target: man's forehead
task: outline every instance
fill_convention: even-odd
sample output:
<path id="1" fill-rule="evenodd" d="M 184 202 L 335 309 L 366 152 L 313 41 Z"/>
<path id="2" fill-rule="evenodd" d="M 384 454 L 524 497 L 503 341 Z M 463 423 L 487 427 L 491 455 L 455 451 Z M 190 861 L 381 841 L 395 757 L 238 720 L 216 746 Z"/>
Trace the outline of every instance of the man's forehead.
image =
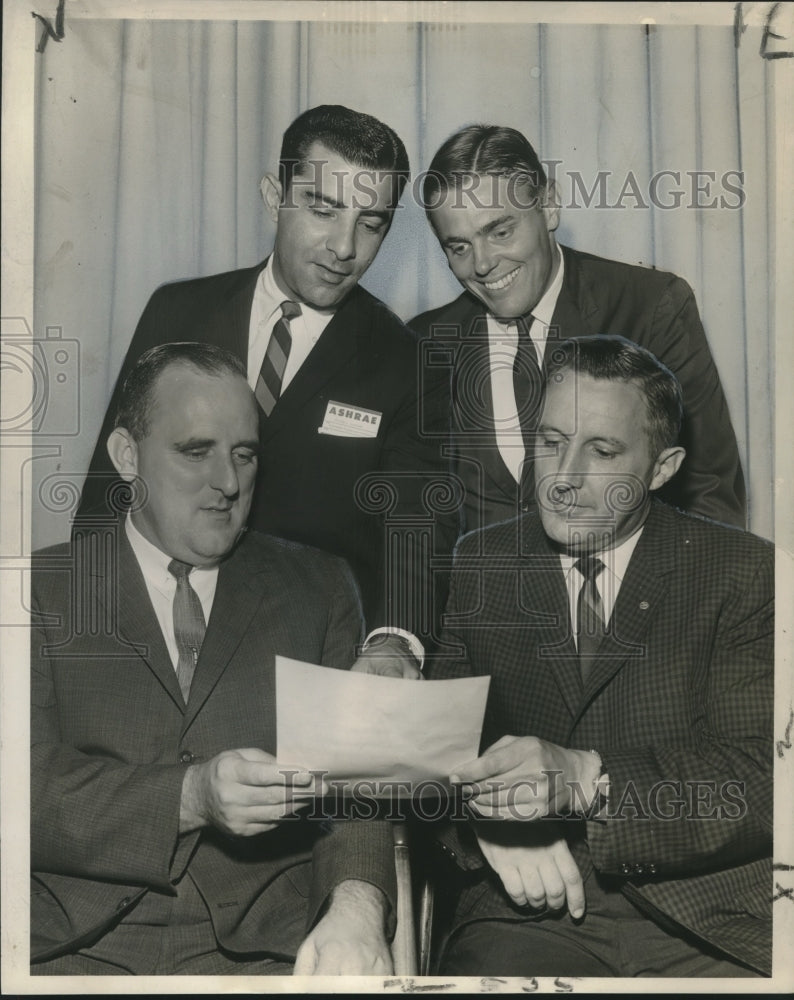
<path id="1" fill-rule="evenodd" d="M 541 423 L 547 424 L 551 421 L 557 429 L 568 433 L 581 432 L 606 433 L 611 430 L 614 436 L 633 437 L 643 432 L 645 423 L 645 402 L 641 391 L 633 382 L 595 378 L 584 373 L 577 374 L 570 370 L 562 370 L 552 375 L 547 385 Z"/>
<path id="2" fill-rule="evenodd" d="M 321 195 L 325 201 L 346 208 L 355 196 L 356 207 L 362 207 L 357 203 L 363 198 L 368 202 L 367 207 L 376 207 L 373 201 L 377 197 L 379 208 L 384 208 L 391 200 L 395 182 L 394 171 L 388 169 L 367 167 L 353 162 L 319 142 L 315 142 L 310 146 L 306 156 L 296 167 L 292 182 L 308 194 Z"/>
<path id="3" fill-rule="evenodd" d="M 455 175 L 454 182 L 447 188 L 444 198 L 444 204 L 452 204 L 471 211 L 512 212 L 534 209 L 542 205 L 541 194 L 525 172 L 516 171 L 511 173 L 478 173 L 474 171 L 464 171 Z"/>
<path id="4" fill-rule="evenodd" d="M 171 423 L 193 419 L 194 415 L 204 410 L 211 414 L 216 412 L 213 407 L 204 405 L 209 397 L 222 400 L 228 408 L 235 405 L 242 415 L 256 410 L 251 391 L 242 375 L 229 370 L 222 370 L 217 373 L 208 372 L 184 362 L 173 362 L 161 372 L 153 387 L 150 411 L 150 423 L 167 420 Z"/>

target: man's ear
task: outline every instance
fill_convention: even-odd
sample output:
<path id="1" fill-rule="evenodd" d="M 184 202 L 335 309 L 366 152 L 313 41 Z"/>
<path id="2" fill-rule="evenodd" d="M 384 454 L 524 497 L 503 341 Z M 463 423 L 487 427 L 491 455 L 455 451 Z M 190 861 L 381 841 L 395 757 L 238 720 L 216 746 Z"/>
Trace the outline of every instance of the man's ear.
<path id="1" fill-rule="evenodd" d="M 560 217 L 560 205 L 558 188 L 555 181 L 550 179 L 542 195 L 543 200 L 543 211 L 545 216 L 547 229 L 550 233 L 558 228 Z"/>
<path id="2" fill-rule="evenodd" d="M 267 173 L 262 179 L 260 186 L 260 190 L 265 207 L 272 221 L 277 224 L 279 208 L 281 204 L 283 191 L 282 186 L 277 176 L 272 173 Z"/>
<path id="3" fill-rule="evenodd" d="M 685 449 L 679 446 L 664 449 L 657 458 L 654 467 L 652 479 L 649 485 L 649 491 L 658 490 L 675 475 L 684 459 L 686 454 Z"/>
<path id="4" fill-rule="evenodd" d="M 138 451 L 137 444 L 131 434 L 125 428 L 117 427 L 111 433 L 107 442 L 107 450 L 114 467 L 122 478 L 126 481 L 130 481 L 137 476 L 138 468 Z"/>

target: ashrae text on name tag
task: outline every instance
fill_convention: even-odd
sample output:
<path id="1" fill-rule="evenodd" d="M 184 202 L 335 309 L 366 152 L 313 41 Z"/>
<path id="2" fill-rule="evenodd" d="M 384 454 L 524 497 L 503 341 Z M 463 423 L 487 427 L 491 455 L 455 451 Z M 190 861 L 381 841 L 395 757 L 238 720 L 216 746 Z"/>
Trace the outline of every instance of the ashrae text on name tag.
<path id="1" fill-rule="evenodd" d="M 380 424 L 382 413 L 329 400 L 322 425 L 318 429 L 318 433 L 339 436 L 373 438 L 377 436 Z"/>

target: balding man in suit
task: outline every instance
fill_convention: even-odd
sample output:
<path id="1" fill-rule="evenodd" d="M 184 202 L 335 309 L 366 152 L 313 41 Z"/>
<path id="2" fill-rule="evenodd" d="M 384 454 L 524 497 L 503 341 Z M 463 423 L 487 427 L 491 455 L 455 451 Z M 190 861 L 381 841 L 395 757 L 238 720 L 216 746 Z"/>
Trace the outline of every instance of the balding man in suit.
<path id="1" fill-rule="evenodd" d="M 444 638 L 451 655 L 435 662 L 432 677 L 491 675 L 480 758 L 460 767 L 453 780 L 466 794 L 471 820 L 452 823 L 441 842 L 460 867 L 467 870 L 442 964 L 444 974 L 640 976 L 758 976 L 771 970 L 772 916 L 772 724 L 774 661 L 774 549 L 769 543 L 743 531 L 678 511 L 653 498 L 687 460 L 678 440 L 682 408 L 680 387 L 672 373 L 647 351 L 617 336 L 561 343 L 548 370 L 535 454 L 536 510 L 470 534 L 458 543 Z"/>
<path id="2" fill-rule="evenodd" d="M 363 626 L 358 593 L 347 566 L 336 557 L 245 529 L 259 456 L 257 404 L 238 359 L 214 345 L 175 343 L 151 349 L 131 368 L 121 389 L 114 428 L 106 441 L 111 462 L 130 489 L 130 512 L 118 523 L 97 520 L 69 543 L 42 551 L 32 561 L 32 855 L 31 946 L 32 974 L 231 974 L 376 973 L 392 969 L 387 940 L 393 928 L 394 874 L 391 831 L 384 824 L 332 824 L 308 820 L 301 809 L 322 789 L 308 773 L 276 762 L 275 654 L 344 669 L 352 664 Z"/>

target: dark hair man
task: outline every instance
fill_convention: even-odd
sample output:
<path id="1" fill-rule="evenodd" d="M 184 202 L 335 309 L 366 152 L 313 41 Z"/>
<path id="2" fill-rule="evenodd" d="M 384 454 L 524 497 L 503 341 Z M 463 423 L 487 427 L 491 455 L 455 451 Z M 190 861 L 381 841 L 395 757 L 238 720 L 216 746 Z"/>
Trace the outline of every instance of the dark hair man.
<path id="1" fill-rule="evenodd" d="M 415 621 L 417 607 L 424 617 L 430 587 L 422 566 L 402 546 L 393 564 L 387 564 L 385 514 L 372 494 L 374 479 L 395 487 L 394 517 L 427 521 L 424 487 L 442 468 L 438 442 L 448 419 L 441 384 L 423 398 L 425 437 L 419 433 L 416 337 L 382 304 L 357 284 L 377 254 L 390 226 L 410 167 L 404 146 L 392 129 L 371 116 L 339 106 L 327 105 L 307 110 L 290 125 L 284 136 L 278 174 L 268 172 L 260 185 L 266 211 L 277 226 L 271 257 L 254 267 L 164 286 L 156 290 L 142 314 L 122 369 L 121 380 L 147 347 L 189 338 L 225 346 L 242 361 L 260 407 L 259 477 L 249 521 L 252 527 L 327 550 L 347 558 L 360 584 L 368 628 L 391 627 L 392 634 L 381 640 L 386 649 L 420 658 L 423 650 L 412 633 L 429 631 Z M 106 509 L 107 486 L 115 479 L 103 449 L 119 394 L 116 389 L 93 457 L 77 517 L 78 524 Z M 449 551 L 454 540 L 454 526 L 439 524 L 440 549 Z"/>
<path id="2" fill-rule="evenodd" d="M 129 371 L 119 392 L 118 422 L 107 438 L 108 452 L 123 481 L 144 481 L 148 495 L 119 525 L 78 533 L 72 541 L 34 555 L 32 585 L 31 973 L 36 974 L 279 974 L 300 973 L 378 973 L 392 968 L 385 932 L 393 926 L 394 875 L 391 835 L 385 824 L 319 824 L 300 817 L 299 810 L 315 792 L 311 774 L 275 762 L 275 654 L 347 669 L 363 625 L 358 595 L 345 563 L 333 556 L 244 529 L 257 476 L 258 408 L 239 360 L 214 345 L 175 343 L 152 348 Z"/>
<path id="3" fill-rule="evenodd" d="M 751 976 L 771 970 L 772 737 L 774 548 L 746 532 L 678 511 L 653 498 L 686 460 L 678 439 L 682 397 L 675 376 L 647 351 L 619 337 L 584 337 L 559 346 L 549 366 L 535 452 L 537 506 L 525 515 L 466 535 L 457 548 L 443 640 L 461 652 L 435 661 L 432 677 L 491 674 L 480 758 L 460 767 L 451 781 L 464 787 L 472 821 L 450 825 L 444 838 L 467 875 L 442 964 L 444 974 L 528 975 Z"/>
<path id="4" fill-rule="evenodd" d="M 516 129 L 492 125 L 471 125 L 454 134 L 438 150 L 425 177 L 423 195 L 427 215 L 453 272 L 466 290 L 457 300 L 415 318 L 409 325 L 439 347 L 448 344 L 453 349 L 453 440 L 456 451 L 456 471 L 466 484 L 465 529 L 473 529 L 527 510 L 533 502 L 533 443 L 542 402 L 542 367 L 550 361 L 557 343 L 568 338 L 611 333 L 621 335 L 649 349 L 674 372 L 682 385 L 684 408 L 681 442 L 687 450 L 687 464 L 665 489 L 664 498 L 684 509 L 744 527 L 746 511 L 743 477 L 728 409 L 690 287 L 673 274 L 611 261 L 558 245 L 554 236 L 561 215 L 556 192 L 530 142 Z"/>

